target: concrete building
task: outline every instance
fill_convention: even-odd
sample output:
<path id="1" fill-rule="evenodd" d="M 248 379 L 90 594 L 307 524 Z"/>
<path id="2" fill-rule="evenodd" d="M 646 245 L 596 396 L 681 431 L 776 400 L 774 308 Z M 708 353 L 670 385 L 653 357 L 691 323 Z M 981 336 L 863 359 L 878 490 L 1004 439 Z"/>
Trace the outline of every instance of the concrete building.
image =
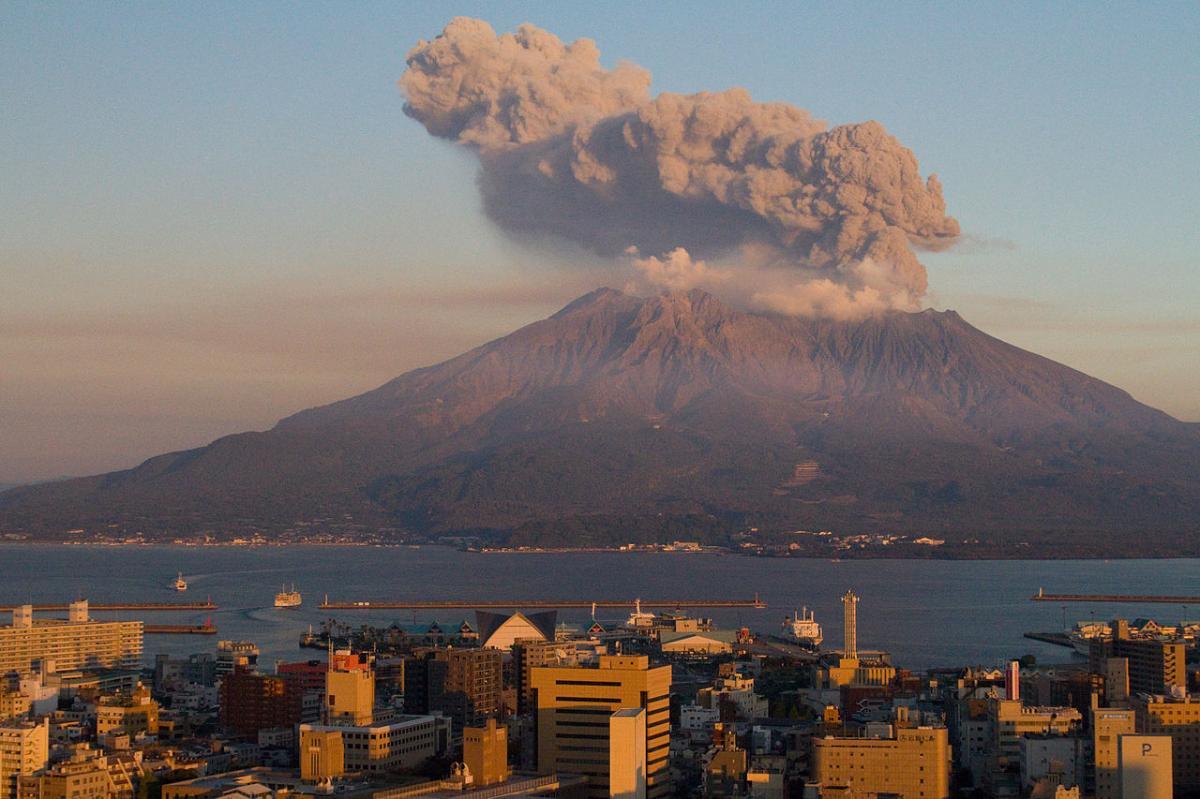
<path id="1" fill-rule="evenodd" d="M 1122 799 L 1173 799 L 1172 738 L 1164 735 L 1120 735 L 1119 742 L 1119 768 L 1121 784 Z"/>
<path id="2" fill-rule="evenodd" d="M 1094 708 L 1092 714 L 1092 732 L 1094 767 L 1093 780 L 1095 799 L 1120 799 L 1119 757 L 1118 744 L 1120 736 L 1134 733 L 1136 729 L 1135 710 L 1124 708 Z"/>
<path id="3" fill-rule="evenodd" d="M 365 772 L 370 774 L 417 767 L 428 759 L 445 753 L 450 747 L 451 721 L 443 716 L 400 716 L 388 722 L 375 722 L 365 725 L 300 725 L 301 742 L 309 734 L 310 743 L 318 739 L 313 733 L 332 733 L 341 738 L 345 770 Z M 322 738 L 324 745 L 332 748 L 336 746 L 330 738 Z M 332 753 L 328 762 L 335 763 Z M 317 767 L 330 767 L 326 762 Z"/>
<path id="4" fill-rule="evenodd" d="M 512 659 L 512 677 L 517 696 L 517 712 L 521 714 L 532 713 L 535 709 L 533 689 L 530 680 L 531 669 L 542 667 L 575 665 L 577 661 L 573 648 L 555 641 L 539 639 L 517 639 L 511 647 Z"/>
<path id="5" fill-rule="evenodd" d="M 572 667 L 549 667 L 532 669 L 531 679 L 536 701 L 536 732 L 539 770 L 571 772 L 585 775 L 589 778 L 588 795 L 591 799 L 609 799 L 610 718 L 617 710 L 639 708 L 646 710 L 646 778 L 648 799 L 659 799 L 671 793 L 668 759 L 670 743 L 669 705 L 671 673 L 670 666 L 650 668 L 647 656 L 607 656 L 600 656 L 598 668 Z"/>
<path id="6" fill-rule="evenodd" d="M 609 796 L 613 799 L 647 799 L 647 783 L 646 710 L 642 707 L 620 709 L 609 717 Z"/>
<path id="7" fill-rule="evenodd" d="M 11 672 L 25 673 L 33 671 L 34 662 L 52 663 L 55 671 L 65 671 L 81 669 L 135 669 L 141 666 L 143 635 L 142 621 L 94 621 L 89 618 L 87 600 L 71 603 L 68 619 L 34 619 L 32 605 L 20 606 L 13 611 L 13 624 L 0 627 L 0 674 Z"/>
<path id="8" fill-rule="evenodd" d="M 503 705 L 503 655 L 498 649 L 456 648 L 432 648 L 418 651 L 404 664 L 404 712 L 412 714 L 445 713 L 454 723 L 457 735 L 467 726 L 483 726 L 488 718 L 500 718 Z"/>
<path id="9" fill-rule="evenodd" d="M 894 739 L 842 738 L 814 738 L 810 770 L 811 780 L 820 786 L 821 796 L 827 795 L 829 789 L 847 789 L 847 795 L 893 794 L 903 799 L 947 799 L 950 794 L 950 751 L 946 728 L 920 727 L 896 730 Z"/>
<path id="10" fill-rule="evenodd" d="M 303 724 L 300 729 L 299 758 L 302 779 L 306 782 L 316 782 L 335 779 L 345 774 L 345 744 L 340 730 L 325 729 L 321 730 L 315 729 Z"/>
<path id="11" fill-rule="evenodd" d="M 1083 786 L 1086 782 L 1088 761 L 1087 740 L 1079 736 L 1041 733 L 1022 736 L 1020 740 L 1020 780 L 1023 793 L 1030 793 L 1039 785 L 1055 786 L 1060 785 L 1070 788 Z"/>
<path id="12" fill-rule="evenodd" d="M 1001 768 L 1007 767 L 1018 768 L 1020 756 L 1020 741 L 1023 736 L 1041 734 L 1066 735 L 1082 727 L 1082 716 L 1077 709 L 1065 707 L 1026 707 L 1018 700 L 999 700 L 992 701 L 989 705 L 990 726 L 995 736 L 992 752 Z"/>
<path id="13" fill-rule="evenodd" d="M 19 777 L 29 775 L 47 766 L 49 754 L 49 722 L 44 720 L 40 723 L 25 721 L 0 724 L 0 799 L 17 799 Z"/>
<path id="14" fill-rule="evenodd" d="M 370 665 L 363 657 L 342 650 L 332 656 L 325 677 L 324 707 L 323 716 L 326 724 L 355 726 L 368 725 L 374 720 L 375 687 L 374 676 Z"/>
<path id="15" fill-rule="evenodd" d="M 838 689 L 848 685 L 888 685 L 895 679 L 896 671 L 890 664 L 876 660 L 860 659 L 857 636 L 857 608 L 861 598 L 849 591 L 842 598 L 844 616 L 843 621 L 844 647 L 842 655 L 832 664 L 826 663 L 817 669 L 817 687 L 826 690 Z"/>
<path id="16" fill-rule="evenodd" d="M 102 739 L 115 735 L 127 735 L 132 737 L 142 734 L 154 736 L 158 734 L 159 724 L 159 704 L 151 698 L 150 691 L 143 686 L 131 693 L 101 697 L 96 708 L 96 729 L 97 737 Z"/>
<path id="17" fill-rule="evenodd" d="M 129 768 L 124 768 L 117 758 L 109 758 L 95 750 L 84 747 L 74 751 L 67 761 L 54 764 L 31 775 L 22 776 L 18 780 L 18 799 L 133 799 L 133 780 Z"/>
<path id="18" fill-rule="evenodd" d="M 241 665 L 235 671 L 222 678 L 219 693 L 220 722 L 226 728 L 239 734 L 256 736 L 261 730 L 283 727 L 290 727 L 300 722 L 303 714 L 303 691 L 297 684 L 281 676 L 259 674 Z"/>
<path id="19" fill-rule="evenodd" d="M 755 693 L 754 687 L 755 683 L 753 678 L 734 673 L 729 676 L 716 678 L 713 686 L 700 689 L 697 693 L 696 703 L 701 707 L 717 710 L 719 716 L 722 705 L 732 706 L 738 718 L 748 720 L 766 717 L 769 711 L 767 699 Z"/>
<path id="20" fill-rule="evenodd" d="M 506 727 L 497 725 L 495 719 L 488 719 L 484 727 L 468 727 L 463 732 L 463 763 L 471 774 L 475 786 L 485 786 L 506 781 L 511 773 L 508 762 L 508 736 Z"/>
<path id="21" fill-rule="evenodd" d="M 1128 621 L 1115 619 L 1111 624 L 1112 638 L 1093 638 L 1089 645 L 1090 672 L 1104 675 L 1108 670 L 1104 661 L 1114 658 L 1127 660 L 1128 693 L 1169 694 L 1173 691 L 1186 689 L 1185 646 L 1181 643 L 1171 643 L 1155 640 L 1131 638 Z"/>
<path id="22" fill-rule="evenodd" d="M 1200 701 L 1183 696 L 1179 698 L 1141 695 L 1134 698 L 1133 703 L 1137 718 L 1137 732 L 1149 735 L 1169 735 L 1172 741 L 1172 756 L 1175 787 L 1182 791 L 1200 791 Z"/>

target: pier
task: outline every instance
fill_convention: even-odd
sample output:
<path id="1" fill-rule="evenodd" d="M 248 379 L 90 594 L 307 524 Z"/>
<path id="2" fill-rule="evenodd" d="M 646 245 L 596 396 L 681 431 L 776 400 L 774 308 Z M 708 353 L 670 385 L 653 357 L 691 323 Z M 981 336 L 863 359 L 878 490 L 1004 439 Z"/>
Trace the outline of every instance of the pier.
<path id="1" fill-rule="evenodd" d="M 89 602 L 89 611 L 178 611 L 211 610 L 219 609 L 217 605 L 209 599 L 201 602 L 188 602 L 114 603 L 97 603 Z M 69 604 L 33 604 L 33 611 L 38 612 L 65 612 L 69 610 Z M 0 612 L 11 612 L 22 606 L 18 605 L 1 605 Z"/>
<path id="2" fill-rule="evenodd" d="M 1047 632 L 1027 632 L 1023 634 L 1025 638 L 1059 646 L 1074 649 L 1074 646 L 1069 636 L 1065 633 Z"/>
<path id="3" fill-rule="evenodd" d="M 1189 605 L 1195 605 L 1200 604 L 1200 596 L 1172 595 L 1127 595 L 1105 594 L 1048 594 L 1039 588 L 1039 592 L 1031 597 L 1033 601 L 1065 603 L 1067 602 L 1102 603 L 1127 603 L 1140 604 L 1147 603 Z"/>
<path id="4" fill-rule="evenodd" d="M 687 599 L 665 600 L 538 600 L 384 600 L 330 601 L 327 596 L 319 607 L 323 610 L 394 610 L 514 609 L 518 608 L 545 609 L 622 608 L 634 608 L 639 602 L 642 608 L 745 608 L 764 609 L 768 605 L 756 595 L 753 599 Z"/>

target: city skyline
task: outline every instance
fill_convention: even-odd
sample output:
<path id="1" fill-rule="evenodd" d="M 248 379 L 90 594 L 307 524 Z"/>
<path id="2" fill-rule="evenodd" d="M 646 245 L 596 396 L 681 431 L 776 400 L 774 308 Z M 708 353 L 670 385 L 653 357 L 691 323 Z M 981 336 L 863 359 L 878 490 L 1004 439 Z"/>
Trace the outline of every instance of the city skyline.
<path id="1" fill-rule="evenodd" d="M 443 10 L 362 6 L 336 13 L 307 5 L 286 16 L 264 4 L 208 15 L 179 7 L 130 9 L 119 17 L 89 8 L 7 6 L 1 13 L 0 98 L 13 112 L 0 127 L 4 173 L 0 209 L 12 221 L 0 234 L 3 376 L 0 483 L 128 467 L 155 453 L 204 444 L 219 435 L 266 427 L 288 413 L 369 389 L 410 368 L 436 362 L 549 313 L 584 291 L 626 277 L 589 255 L 524 247 L 506 238 L 479 211 L 473 159 L 428 136 L 403 114 L 398 80 L 408 48 L 439 33 L 451 14 Z M 465 6 L 455 12 L 484 18 L 500 33 L 528 21 L 569 40 L 593 38 L 606 68 L 628 58 L 653 73 L 653 91 L 690 92 L 744 86 L 756 100 L 792 102 L 834 125 L 876 119 L 916 153 L 923 174 L 937 173 L 965 236 L 957 248 L 921 256 L 930 274 L 929 306 L 954 309 L 991 334 L 1101 378 L 1184 420 L 1200 420 L 1194 371 L 1198 342 L 1195 213 L 1198 203 L 1194 128 L 1197 15 L 1191 7 L 1159 5 L 1143 11 L 1027 7 L 1022 15 L 978 8 L 951 16 L 933 9 L 856 9 L 873 24 L 849 25 L 830 12 L 761 7 L 734 15 L 711 5 L 704 14 L 625 15 L 549 7 Z M 719 44 L 696 47 L 720 29 Z"/>

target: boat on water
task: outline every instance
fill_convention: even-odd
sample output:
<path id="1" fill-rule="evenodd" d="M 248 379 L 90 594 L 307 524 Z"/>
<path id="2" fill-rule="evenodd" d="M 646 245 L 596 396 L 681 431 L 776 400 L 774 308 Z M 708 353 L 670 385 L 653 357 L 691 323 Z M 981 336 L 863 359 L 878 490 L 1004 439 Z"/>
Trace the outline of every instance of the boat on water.
<path id="1" fill-rule="evenodd" d="M 182 576 L 182 572 L 179 572 L 173 584 L 174 590 L 182 593 L 188 589 L 188 585 Z"/>
<path id="2" fill-rule="evenodd" d="M 636 630 L 648 630 L 653 627 L 656 618 L 654 613 L 646 612 L 642 610 L 640 598 L 635 601 L 635 610 L 626 621 L 624 627 Z"/>
<path id="3" fill-rule="evenodd" d="M 791 642 L 809 648 L 817 648 L 823 640 L 823 632 L 820 624 L 816 622 L 814 612 L 805 607 L 800 612 L 794 611 L 791 617 L 785 618 L 782 625 L 786 638 Z"/>
<path id="4" fill-rule="evenodd" d="M 278 608 L 285 608 L 298 607 L 302 604 L 302 600 L 300 592 L 296 591 L 293 585 L 290 591 L 285 586 L 281 586 L 281 591 L 275 595 L 274 602 L 274 606 Z"/>

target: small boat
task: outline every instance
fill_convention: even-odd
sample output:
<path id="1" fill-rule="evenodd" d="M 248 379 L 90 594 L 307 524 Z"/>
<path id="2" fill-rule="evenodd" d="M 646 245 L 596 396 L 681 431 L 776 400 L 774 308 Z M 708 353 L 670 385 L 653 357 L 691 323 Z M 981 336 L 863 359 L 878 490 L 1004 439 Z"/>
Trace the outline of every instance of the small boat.
<path id="1" fill-rule="evenodd" d="M 635 601 L 635 610 L 626 621 L 624 626 L 629 629 L 642 630 L 647 630 L 653 626 L 656 616 L 652 613 L 642 611 L 640 598 Z"/>
<path id="2" fill-rule="evenodd" d="M 188 585 L 182 576 L 182 572 L 179 572 L 173 586 L 175 591 L 182 592 L 188 590 Z"/>
<path id="3" fill-rule="evenodd" d="M 281 586 L 281 591 L 275 595 L 274 602 L 274 606 L 278 608 L 287 608 L 298 607 L 302 604 L 302 600 L 300 592 L 296 591 L 293 585 L 291 590 L 287 590 L 286 586 Z"/>

